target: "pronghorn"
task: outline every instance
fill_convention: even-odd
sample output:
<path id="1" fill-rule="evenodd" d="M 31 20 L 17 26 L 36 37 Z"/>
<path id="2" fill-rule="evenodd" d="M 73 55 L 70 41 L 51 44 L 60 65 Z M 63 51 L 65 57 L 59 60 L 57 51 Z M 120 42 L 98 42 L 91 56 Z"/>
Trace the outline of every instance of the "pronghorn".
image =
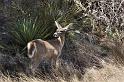
<path id="1" fill-rule="evenodd" d="M 66 32 L 70 31 L 68 30 L 73 30 L 69 28 L 72 26 L 72 23 L 71 23 L 65 27 L 63 29 L 62 26 L 56 21 L 55 20 L 55 24 L 57 28 L 56 32 L 52 35 L 57 38 L 49 40 L 46 41 L 41 39 L 39 39 L 33 40 L 31 41 L 27 44 L 28 56 L 31 60 L 31 64 L 30 68 L 32 73 L 34 73 L 34 72 L 39 65 L 42 59 L 46 59 L 45 58 L 51 61 L 51 65 L 52 63 L 53 67 L 56 67 L 56 61 L 59 56 L 60 56 L 65 40 L 65 36 Z"/>

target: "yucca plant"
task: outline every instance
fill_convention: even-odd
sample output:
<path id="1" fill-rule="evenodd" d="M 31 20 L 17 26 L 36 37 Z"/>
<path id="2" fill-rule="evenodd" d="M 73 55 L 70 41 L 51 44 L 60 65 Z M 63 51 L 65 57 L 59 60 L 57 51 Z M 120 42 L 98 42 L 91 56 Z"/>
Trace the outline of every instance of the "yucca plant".
<path id="1" fill-rule="evenodd" d="M 14 11 L 18 10 L 19 12 L 20 13 L 16 12 L 13 14 L 13 12 L 10 14 L 13 16 L 15 16 L 14 21 L 12 26 L 8 26 L 7 30 L 11 37 L 12 37 L 13 41 L 12 45 L 14 45 L 20 50 L 21 50 L 26 47 L 27 43 L 32 40 L 37 39 L 41 39 L 45 40 L 50 39 L 52 38 L 52 34 L 55 32 L 56 28 L 55 24 L 54 26 L 54 21 L 56 20 L 60 22 L 63 26 L 73 21 L 73 15 L 77 13 L 79 10 L 76 6 L 72 0 L 62 0 L 64 1 L 58 0 L 55 1 L 53 0 L 39 1 L 40 5 L 33 7 L 34 6 L 32 3 L 32 6 L 26 6 L 27 2 L 26 0 L 22 0 L 22 1 L 26 1 L 22 4 L 23 3 L 16 5 L 17 4 L 12 4 L 12 11 L 13 9 Z M 17 2 L 13 0 L 11 0 L 14 2 Z M 13 7 L 15 5 L 17 6 Z M 15 15 L 16 13 L 18 14 L 16 15 Z M 14 9 L 15 8 L 16 8 L 18 9 Z"/>
<path id="2" fill-rule="evenodd" d="M 52 35 L 56 28 L 53 21 L 52 23 L 51 21 L 51 24 L 46 22 L 46 23 L 43 24 L 43 23 L 38 22 L 37 18 L 34 19 L 36 20 L 34 20 L 30 18 L 31 19 L 26 19 L 18 20 L 15 26 L 15 27 L 7 29 L 9 30 L 9 34 L 10 34 L 14 41 L 14 44 L 22 48 L 24 48 L 27 44 L 29 41 L 36 39 L 41 39 L 45 40 L 51 37 L 52 37 Z"/>
<path id="3" fill-rule="evenodd" d="M 46 4 L 41 4 L 43 5 L 39 8 L 34 9 L 34 11 L 32 8 L 32 12 L 28 12 L 28 15 L 24 15 L 22 18 L 22 15 L 19 17 L 13 26 L 14 27 L 8 27 L 7 29 L 12 38 L 13 38 L 14 42 L 13 45 L 14 43 L 17 47 L 18 45 L 20 49 L 21 46 L 21 49 L 25 47 L 29 41 L 36 39 L 45 39 L 45 40 L 53 37 L 52 36 L 52 35 L 56 29 L 55 24 L 54 26 L 54 21 L 61 16 L 60 15 L 60 14 L 58 9 L 55 3 L 48 3 Z"/>

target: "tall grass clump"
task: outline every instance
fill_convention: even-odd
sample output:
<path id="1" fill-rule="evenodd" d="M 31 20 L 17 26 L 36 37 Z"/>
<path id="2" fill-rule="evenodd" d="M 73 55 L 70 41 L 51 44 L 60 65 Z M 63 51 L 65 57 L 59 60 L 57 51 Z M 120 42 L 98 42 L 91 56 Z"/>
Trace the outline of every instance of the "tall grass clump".
<path id="1" fill-rule="evenodd" d="M 12 40 L 12 45 L 14 45 L 20 50 L 22 50 L 26 45 L 29 41 L 36 39 L 41 39 L 45 40 L 54 38 L 53 37 L 52 34 L 55 32 L 56 28 L 56 27 L 54 23 L 55 20 L 60 21 L 60 24 L 61 22 L 63 26 L 67 25 L 69 23 L 74 21 L 73 18 L 74 14 L 75 14 L 79 11 L 80 11 L 73 1 L 69 0 L 65 0 L 61 1 L 62 0 L 53 1 L 55 0 L 37 1 L 30 1 L 24 0 L 18 1 L 12 0 L 10 4 L 9 5 L 9 10 L 12 10 L 6 14 L 10 14 L 8 16 L 12 15 L 11 16 L 10 19 L 12 19 L 10 23 L 12 23 L 7 26 L 6 30 L 8 34 L 9 34 L 13 41 Z M 6 10 L 8 10 L 7 8 Z M 29 4 L 31 5 L 28 5 Z"/>
<path id="2" fill-rule="evenodd" d="M 54 22 L 53 24 L 53 25 L 52 25 L 48 27 L 46 26 L 45 28 L 45 26 L 38 23 L 37 24 L 37 19 L 34 20 L 30 19 L 25 19 L 17 21 L 16 26 L 13 28 L 9 28 L 10 31 L 9 32 L 11 35 L 16 44 L 22 47 L 25 47 L 28 42 L 35 39 L 45 39 L 49 37 L 54 32 L 56 28 L 54 27 Z M 48 31 L 51 29 L 51 32 Z"/>

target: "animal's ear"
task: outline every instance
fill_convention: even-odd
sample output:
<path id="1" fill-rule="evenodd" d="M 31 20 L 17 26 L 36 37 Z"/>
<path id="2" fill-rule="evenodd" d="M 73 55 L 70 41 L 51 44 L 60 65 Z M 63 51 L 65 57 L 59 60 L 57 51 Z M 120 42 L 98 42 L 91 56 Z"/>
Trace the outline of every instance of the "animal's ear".
<path id="1" fill-rule="evenodd" d="M 71 26 L 72 28 L 73 24 L 74 23 L 70 23 L 70 24 L 63 28 L 68 29 L 70 29 Z"/>
<path id="2" fill-rule="evenodd" d="M 63 27 L 56 21 L 55 20 L 55 24 L 59 30 L 60 29 Z"/>

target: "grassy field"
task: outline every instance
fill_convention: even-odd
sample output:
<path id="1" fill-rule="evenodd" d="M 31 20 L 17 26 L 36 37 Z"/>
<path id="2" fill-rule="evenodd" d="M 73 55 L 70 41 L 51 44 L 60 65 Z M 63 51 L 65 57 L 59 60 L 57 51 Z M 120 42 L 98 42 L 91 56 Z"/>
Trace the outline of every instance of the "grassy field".
<path id="1" fill-rule="evenodd" d="M 56 81 L 61 82 L 124 82 L 124 77 L 123 79 L 124 75 L 124 67 L 120 65 L 116 65 L 118 64 L 114 65 L 109 63 L 105 63 L 104 61 L 103 66 L 103 68 L 99 69 L 98 69 L 95 67 L 90 68 L 86 69 L 86 73 L 83 75 L 81 76 L 84 78 L 80 79 L 75 75 L 74 75 L 69 79 L 71 80 L 65 80 L 61 77 L 56 77 Z M 27 77 L 27 76 L 23 74 L 18 74 L 21 76 L 17 78 L 12 78 L 9 76 L 7 76 L 1 75 L 0 80 L 0 82 L 19 82 L 17 81 L 22 82 L 55 82 L 55 80 L 49 79 L 44 80 L 37 77 Z"/>

